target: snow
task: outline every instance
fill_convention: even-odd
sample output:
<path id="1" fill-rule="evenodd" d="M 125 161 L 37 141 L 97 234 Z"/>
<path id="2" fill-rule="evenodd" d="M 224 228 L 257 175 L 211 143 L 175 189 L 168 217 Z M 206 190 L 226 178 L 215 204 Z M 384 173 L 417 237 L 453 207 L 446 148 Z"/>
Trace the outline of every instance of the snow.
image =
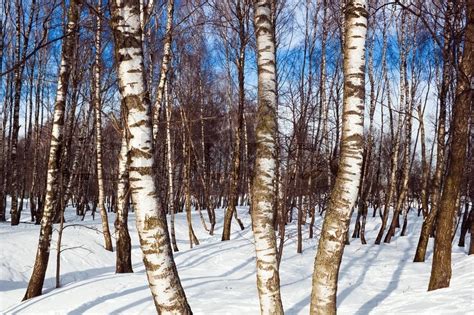
<path id="1" fill-rule="evenodd" d="M 103 249 L 103 238 L 96 231 L 78 226 L 67 227 L 64 232 L 61 268 L 61 288 L 55 289 L 56 232 L 54 233 L 49 266 L 42 296 L 21 303 L 33 266 L 40 226 L 24 223 L 12 228 L 7 222 L 0 225 L 1 250 L 0 269 L 0 314 L 155 314 L 155 309 L 147 282 L 136 232 L 134 214 L 130 213 L 130 232 L 132 239 L 133 274 L 115 274 L 115 254 Z M 450 288 L 427 292 L 432 253 L 432 239 L 429 245 L 428 258 L 425 263 L 412 263 L 422 221 L 412 210 L 409 215 L 408 236 L 402 237 L 396 236 L 391 244 L 373 245 L 380 222 L 379 218 L 368 218 L 366 233 L 369 245 L 361 245 L 359 239 L 352 240 L 352 244 L 346 247 L 340 272 L 338 296 L 338 313 L 344 314 L 474 314 L 474 256 L 466 256 L 467 248 L 453 247 L 453 275 Z M 242 232 L 234 222 L 231 241 L 220 242 L 224 211 L 216 210 L 217 220 L 216 235 L 210 237 L 201 225 L 198 213 L 193 211 L 193 225 L 201 244 L 189 250 L 185 213 L 176 214 L 176 229 L 179 252 L 175 253 L 179 274 L 194 314 L 259 314 L 259 304 L 256 285 L 255 253 L 248 209 L 240 206 L 238 213 L 246 227 Z M 286 314 L 308 314 L 316 240 L 308 239 L 309 219 L 304 228 L 304 253 L 296 254 L 296 226 L 292 222 L 287 227 L 287 236 L 280 273 L 283 305 Z M 74 209 L 68 209 L 65 224 L 80 224 L 97 229 L 101 227 L 99 218 L 93 221 L 89 214 L 82 223 L 74 214 Z M 322 222 L 318 215 L 316 222 L 317 235 Z M 109 213 L 110 225 L 116 217 L 113 213 Z M 29 214 L 24 212 L 23 219 L 27 221 Z"/>

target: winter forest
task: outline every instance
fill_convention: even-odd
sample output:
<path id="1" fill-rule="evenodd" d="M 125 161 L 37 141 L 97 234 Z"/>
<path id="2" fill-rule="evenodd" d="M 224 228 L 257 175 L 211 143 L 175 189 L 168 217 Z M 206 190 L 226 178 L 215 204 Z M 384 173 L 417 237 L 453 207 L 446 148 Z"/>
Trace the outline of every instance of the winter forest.
<path id="1" fill-rule="evenodd" d="M 0 314 L 472 314 L 474 307 L 474 0 L 0 0 Z"/>

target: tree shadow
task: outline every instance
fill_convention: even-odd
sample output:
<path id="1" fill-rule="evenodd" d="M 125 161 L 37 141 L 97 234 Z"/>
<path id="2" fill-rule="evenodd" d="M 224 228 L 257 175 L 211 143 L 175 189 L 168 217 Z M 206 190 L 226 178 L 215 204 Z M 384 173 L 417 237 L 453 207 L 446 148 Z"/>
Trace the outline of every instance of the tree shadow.
<path id="1" fill-rule="evenodd" d="M 27 301 L 23 301 L 19 304 L 15 305 L 4 311 L 6 313 L 16 314 L 20 312 L 25 310 L 31 306 L 39 302 L 62 293 L 62 292 L 80 287 L 94 282 L 119 276 L 120 275 L 115 274 L 115 271 L 113 267 L 104 267 L 102 268 L 96 268 L 83 271 L 75 271 L 67 273 L 62 275 L 62 279 L 65 279 L 76 273 L 81 273 L 85 272 L 87 274 L 87 278 L 83 280 L 75 280 L 65 283 L 64 281 L 60 288 L 55 288 L 51 287 L 42 289 L 42 295 L 28 300 Z M 50 277 L 44 280 L 46 284 L 48 280 L 49 281 L 55 281 L 55 277 Z M 137 268 L 141 264 L 133 264 L 133 269 Z M 24 289 L 26 290 L 27 284 L 25 281 Z"/>
<path id="2" fill-rule="evenodd" d="M 360 285 L 362 284 L 371 266 L 373 261 L 375 261 L 381 252 L 384 245 L 361 245 L 364 246 L 378 246 L 377 250 L 374 255 L 367 267 L 363 269 L 363 272 L 359 276 L 355 283 L 347 287 L 341 292 L 337 296 L 337 306 L 340 306 L 343 301 Z M 347 271 L 358 261 L 364 258 L 362 254 L 361 256 L 351 259 L 344 267 L 340 274 L 342 278 Z"/>
<path id="3" fill-rule="evenodd" d="M 412 255 L 411 254 L 411 250 L 409 250 L 412 246 L 410 248 L 404 249 L 402 258 L 398 262 L 397 269 L 393 272 L 392 277 L 386 288 L 380 292 L 374 297 L 362 305 L 354 314 L 358 314 L 360 315 L 367 314 L 371 311 L 378 305 L 382 302 L 393 292 L 397 289 L 401 279 L 400 274 L 406 265 L 411 262 Z"/>
<path id="4" fill-rule="evenodd" d="M 209 244 L 207 245 L 203 245 L 203 247 L 197 247 L 194 249 L 189 250 L 191 251 L 195 251 L 196 258 L 187 261 L 183 263 L 178 265 L 178 270 L 184 270 L 189 269 L 198 265 L 211 258 L 215 257 L 215 254 L 220 254 L 229 251 L 244 247 L 244 244 L 231 247 L 225 248 L 220 247 L 222 246 L 216 246 L 216 244 Z M 178 255 L 175 254 L 175 257 L 179 257 L 181 254 L 177 253 Z"/>
<path id="5" fill-rule="evenodd" d="M 119 314 L 123 312 L 127 313 L 126 311 L 143 303 L 149 302 L 151 301 L 151 297 L 145 297 L 138 300 L 132 302 L 119 308 L 112 311 L 111 312 L 110 314 Z"/>
<path id="6" fill-rule="evenodd" d="M 311 293 L 307 295 L 302 299 L 296 303 L 290 308 L 285 311 L 285 314 L 290 315 L 297 314 L 306 306 L 310 304 L 310 299 Z"/>
<path id="7" fill-rule="evenodd" d="M 23 281 L 12 281 L 0 280 L 0 292 L 4 292 L 17 289 L 26 288 L 27 284 L 27 282 Z"/>
<path id="8" fill-rule="evenodd" d="M 78 270 L 65 273 L 61 275 L 61 287 L 69 284 L 74 282 L 78 282 L 86 280 L 109 273 L 115 274 L 115 269 L 116 267 L 115 264 L 107 267 L 97 268 L 93 268 L 85 270 Z M 135 272 L 144 270 L 142 263 L 136 263 L 131 266 Z M 45 283 L 55 283 L 55 277 L 49 277 L 45 279 Z M 75 276 L 77 275 L 82 275 L 79 277 Z"/>
<path id="9" fill-rule="evenodd" d="M 34 298 L 32 298 L 26 301 L 22 301 L 20 304 L 13 306 L 6 310 L 4 310 L 4 313 L 13 314 L 17 314 L 28 309 L 30 307 L 42 301 L 50 298 L 60 294 L 65 291 L 66 291 L 87 285 L 88 284 L 104 279 L 108 279 L 113 277 L 116 275 L 114 274 L 110 275 L 104 275 L 97 278 L 91 279 L 77 283 L 73 283 L 57 289 L 51 289 L 53 288 L 43 290 L 42 295 Z"/>
<path id="10" fill-rule="evenodd" d="M 77 308 L 67 313 L 72 315 L 75 314 L 82 314 L 96 306 L 101 304 L 112 299 L 120 297 L 143 290 L 145 290 L 149 287 L 146 285 L 127 289 L 123 291 L 115 292 L 105 295 L 101 296 L 96 299 L 92 301 L 87 302 L 83 304 Z M 135 302 L 130 304 L 129 304 L 127 308 L 133 307 Z M 149 296 L 145 299 L 144 297 L 143 302 L 152 298 Z M 119 312 L 116 309 L 115 312 Z"/>
<path id="11" fill-rule="evenodd" d="M 237 278 L 228 279 L 224 277 L 229 276 L 241 270 L 245 266 L 256 259 L 254 257 L 250 257 L 238 265 L 233 268 L 218 275 L 213 276 L 213 275 L 194 277 L 183 277 L 181 280 L 185 289 L 185 290 L 207 284 L 223 282 L 224 283 L 230 283 L 234 281 L 238 281 L 243 280 L 251 276 L 256 274 L 255 270 L 252 270 L 245 274 Z M 194 280 L 199 280 L 201 279 L 206 280 L 188 285 L 185 284 L 186 282 Z"/>

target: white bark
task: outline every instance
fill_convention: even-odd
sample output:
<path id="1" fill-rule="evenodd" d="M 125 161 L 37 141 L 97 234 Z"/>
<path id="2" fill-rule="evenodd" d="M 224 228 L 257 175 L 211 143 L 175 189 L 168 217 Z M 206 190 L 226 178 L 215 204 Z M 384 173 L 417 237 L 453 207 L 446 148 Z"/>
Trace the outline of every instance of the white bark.
<path id="1" fill-rule="evenodd" d="M 105 208 L 105 195 L 102 160 L 102 137 L 101 114 L 101 86 L 100 82 L 101 72 L 101 26 L 101 16 L 97 16 L 97 20 L 95 46 L 96 51 L 95 54 L 94 81 L 94 99 L 95 121 L 96 143 L 96 162 L 97 174 L 98 196 L 98 204 L 100 212 L 102 224 L 102 228 L 106 250 L 113 251 L 113 247 L 109 228 L 107 212 Z M 98 0 L 97 10 L 100 15 L 101 13 L 101 8 L 102 0 Z"/>
<path id="2" fill-rule="evenodd" d="M 255 22 L 258 58 L 258 110 L 257 117 L 255 174 L 252 189 L 252 226 L 254 235 L 257 261 L 257 285 L 259 294 L 261 314 L 283 314 L 283 310 L 280 293 L 280 286 L 274 225 L 275 213 L 273 208 L 275 204 L 275 195 L 274 182 L 276 178 L 276 152 L 277 118 L 276 114 L 277 98 L 275 46 L 273 32 L 271 8 L 271 0 L 259 0 L 254 3 Z"/>
<path id="3" fill-rule="evenodd" d="M 137 227 L 149 284 L 158 313 L 163 314 L 191 314 L 191 310 L 187 302 L 185 294 L 179 279 L 170 244 L 165 214 L 159 210 L 156 189 L 153 174 L 154 153 L 152 143 L 152 129 L 149 99 L 146 91 L 141 34 L 139 0 L 113 0 L 111 4 L 112 20 L 112 27 L 114 34 L 117 63 L 117 71 L 127 131 L 128 148 L 130 160 L 129 169 L 130 188 L 132 203 L 135 210 Z"/>
<path id="4" fill-rule="evenodd" d="M 171 54 L 172 34 L 174 7 L 174 0 L 168 0 L 167 7 L 167 22 L 166 27 L 164 44 L 163 51 L 163 58 L 161 67 L 160 76 L 157 92 L 154 109 L 153 128 L 153 140 L 156 141 L 157 137 L 159 117 L 162 99 L 165 92 L 165 84 L 167 79 L 167 75 L 169 70 L 169 65 L 171 61 Z"/>
<path id="5" fill-rule="evenodd" d="M 328 192 L 331 188 L 331 179 L 330 162 L 331 158 L 330 149 L 329 128 L 328 124 L 329 114 L 329 109 L 328 102 L 326 96 L 326 82 L 327 78 L 326 71 L 326 51 L 327 29 L 327 4 L 325 0 L 323 3 L 324 8 L 323 17 L 322 33 L 321 54 L 321 71 L 320 94 L 320 106 L 322 107 L 323 119 L 322 137 L 325 147 L 325 151 L 324 155 L 327 169 L 327 182 Z"/>
<path id="6" fill-rule="evenodd" d="M 331 195 L 330 202 L 323 225 L 314 266 L 311 303 L 311 314 L 336 314 L 336 299 L 338 274 L 344 248 L 344 244 L 350 221 L 351 212 L 356 200 L 359 188 L 362 165 L 363 143 L 363 125 L 365 94 L 365 45 L 367 26 L 367 9 L 365 0 L 348 0 L 345 9 L 344 54 L 344 87 L 343 116 L 340 159 L 337 177 Z"/>
<path id="7" fill-rule="evenodd" d="M 65 38 L 61 54 L 61 61 L 58 80 L 51 136 L 51 140 L 48 164 L 46 191 L 46 196 L 36 257 L 32 275 L 25 295 L 24 300 L 41 295 L 45 276 L 49 258 L 52 233 L 52 216 L 58 200 L 57 194 L 59 183 L 59 164 L 62 151 L 64 122 L 64 115 L 66 102 L 66 98 L 71 70 L 72 58 L 76 43 L 75 36 L 71 35 Z M 74 33 L 77 29 L 77 25 L 79 18 L 79 7 L 77 1 L 71 0 L 68 15 L 68 23 L 65 31 L 69 34 Z"/>
<path id="8" fill-rule="evenodd" d="M 401 140 L 401 136 L 403 124 L 403 116 L 401 112 L 400 112 L 398 117 L 397 126 L 391 157 L 391 164 L 390 179 L 388 183 L 388 191 L 384 203 L 384 210 L 382 219 L 382 223 L 375 241 L 375 244 L 380 244 L 382 238 L 388 221 L 390 207 L 393 199 L 396 187 L 396 176 L 398 169 L 399 149 L 399 145 Z M 388 107 L 390 111 L 392 110 L 391 106 L 390 83 L 388 76 L 388 70 L 384 60 L 383 69 L 384 80 L 387 87 L 387 91 Z M 405 85 L 402 83 L 403 79 L 401 79 L 400 90 L 400 111 L 402 108 L 402 104 L 404 104 L 404 100 L 405 96 L 403 86 Z M 400 69 L 400 78 L 404 78 L 404 70 L 402 66 Z M 386 45 L 385 42 L 386 38 L 384 38 L 384 45 Z M 404 26 L 401 31 L 404 32 Z M 393 135 L 393 129 L 392 132 Z"/>
<path id="9" fill-rule="evenodd" d="M 168 94 L 167 87 L 167 83 L 165 83 L 164 92 L 165 99 L 166 121 L 166 131 L 167 165 L 168 189 L 168 208 L 170 216 L 170 232 L 172 245 L 175 252 L 179 251 L 176 240 L 175 233 L 175 220 L 174 197 L 174 193 L 173 174 L 174 170 L 173 159 L 173 148 L 171 140 L 171 117 L 172 109 Z"/>

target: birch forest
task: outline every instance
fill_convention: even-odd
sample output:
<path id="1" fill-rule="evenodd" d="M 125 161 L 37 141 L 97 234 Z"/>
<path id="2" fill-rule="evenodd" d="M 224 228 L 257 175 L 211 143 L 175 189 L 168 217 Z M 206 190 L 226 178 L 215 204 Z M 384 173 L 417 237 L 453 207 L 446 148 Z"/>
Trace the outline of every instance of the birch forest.
<path id="1" fill-rule="evenodd" d="M 253 314 L 473 314 L 474 297 L 474 0 L 0 0 L 0 314 Z"/>

